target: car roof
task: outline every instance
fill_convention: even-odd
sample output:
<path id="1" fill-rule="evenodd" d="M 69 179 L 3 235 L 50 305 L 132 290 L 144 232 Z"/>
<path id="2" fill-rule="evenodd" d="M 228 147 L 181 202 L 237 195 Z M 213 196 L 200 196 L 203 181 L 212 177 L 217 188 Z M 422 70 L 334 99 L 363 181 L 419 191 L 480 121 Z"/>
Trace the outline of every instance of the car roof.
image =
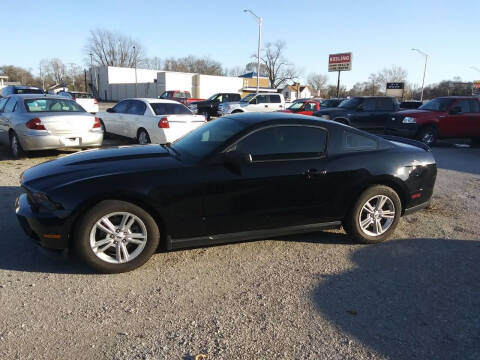
<path id="1" fill-rule="evenodd" d="M 478 97 L 476 96 L 442 96 L 431 99 L 431 100 L 436 99 L 478 99 Z"/>
<path id="2" fill-rule="evenodd" d="M 16 89 L 36 89 L 43 90 L 38 87 L 33 86 L 21 85 L 7 85 L 9 86 Z"/>
<path id="3" fill-rule="evenodd" d="M 44 98 L 51 99 L 55 99 L 68 100 L 70 99 L 67 99 L 63 96 L 54 95 L 46 94 L 12 94 L 7 96 L 8 97 L 15 97 L 19 99 L 40 99 Z"/>
<path id="4" fill-rule="evenodd" d="M 161 99 L 155 98 L 127 98 L 122 100 L 122 101 L 127 100 L 138 100 L 143 101 L 149 103 L 167 103 L 184 105 L 179 102 L 174 100 Z"/>
<path id="5" fill-rule="evenodd" d="M 310 122 L 316 124 L 330 125 L 339 123 L 321 119 L 321 118 L 303 115 L 287 113 L 279 112 L 269 112 L 263 113 L 254 112 L 250 113 L 238 113 L 224 116 L 230 118 L 243 123 L 246 125 L 252 125 L 268 121 L 277 121 L 281 122 L 298 121 L 302 123 Z"/>

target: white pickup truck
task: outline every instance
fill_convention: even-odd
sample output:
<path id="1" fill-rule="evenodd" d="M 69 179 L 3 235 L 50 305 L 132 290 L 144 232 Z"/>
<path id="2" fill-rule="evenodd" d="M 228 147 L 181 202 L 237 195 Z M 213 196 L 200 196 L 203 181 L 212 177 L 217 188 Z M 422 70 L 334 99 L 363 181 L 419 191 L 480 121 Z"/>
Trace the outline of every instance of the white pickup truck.
<path id="1" fill-rule="evenodd" d="M 218 108 L 218 115 L 224 115 L 245 112 L 268 112 L 281 110 L 285 110 L 285 100 L 282 94 L 276 93 L 260 93 L 258 94 L 249 94 L 244 97 L 241 101 L 237 102 L 228 102 L 220 104 Z"/>

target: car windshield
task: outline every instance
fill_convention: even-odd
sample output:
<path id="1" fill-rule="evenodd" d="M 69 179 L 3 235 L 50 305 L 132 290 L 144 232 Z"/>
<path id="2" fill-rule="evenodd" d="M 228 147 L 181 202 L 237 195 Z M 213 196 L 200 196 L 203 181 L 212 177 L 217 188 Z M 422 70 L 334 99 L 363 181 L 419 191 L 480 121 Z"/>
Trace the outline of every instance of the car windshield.
<path id="1" fill-rule="evenodd" d="M 249 102 L 257 95 L 255 94 L 251 94 L 247 95 L 242 99 L 240 100 L 243 102 Z"/>
<path id="2" fill-rule="evenodd" d="M 85 112 L 85 110 L 75 102 L 71 100 L 67 99 L 53 99 L 43 98 L 41 99 L 28 99 L 24 100 L 25 107 L 28 112 Z"/>
<path id="3" fill-rule="evenodd" d="M 210 154 L 230 138 L 245 128 L 244 124 L 227 117 L 224 117 L 207 123 L 197 128 L 181 138 L 175 141 L 172 145 L 177 151 L 187 153 L 187 154 L 195 157 L 202 158 Z"/>
<path id="4" fill-rule="evenodd" d="M 338 102 L 337 100 L 333 100 L 329 99 L 330 100 L 325 100 L 321 102 L 320 106 L 323 107 L 334 107 Z"/>
<path id="5" fill-rule="evenodd" d="M 72 96 L 78 99 L 91 99 L 94 97 L 91 94 L 87 93 L 77 93 L 73 92 L 69 94 L 73 95 Z"/>
<path id="6" fill-rule="evenodd" d="M 455 99 L 447 98 L 437 98 L 427 102 L 418 108 L 418 109 L 422 110 L 437 111 L 446 111 L 449 106 L 451 105 L 454 100 Z"/>
<path id="7" fill-rule="evenodd" d="M 289 108 L 288 106 L 288 109 L 293 110 L 298 110 L 302 108 L 304 104 L 304 102 L 297 102 L 293 103 Z"/>
<path id="8" fill-rule="evenodd" d="M 17 88 L 16 91 L 17 94 L 43 94 L 43 92 L 41 89 L 31 88 Z"/>
<path id="9" fill-rule="evenodd" d="M 218 95 L 219 94 L 214 94 L 207 99 L 209 101 L 210 101 L 214 100 Z"/>
<path id="10" fill-rule="evenodd" d="M 353 97 L 353 98 L 346 100 L 343 101 L 339 106 L 340 108 L 351 109 L 355 109 L 358 105 L 362 103 L 363 99 L 359 97 Z"/>
<path id="11" fill-rule="evenodd" d="M 169 103 L 150 103 L 151 106 L 153 110 L 156 115 L 164 115 L 181 114 L 185 114 L 192 115 L 192 113 L 188 108 L 181 104 Z"/>

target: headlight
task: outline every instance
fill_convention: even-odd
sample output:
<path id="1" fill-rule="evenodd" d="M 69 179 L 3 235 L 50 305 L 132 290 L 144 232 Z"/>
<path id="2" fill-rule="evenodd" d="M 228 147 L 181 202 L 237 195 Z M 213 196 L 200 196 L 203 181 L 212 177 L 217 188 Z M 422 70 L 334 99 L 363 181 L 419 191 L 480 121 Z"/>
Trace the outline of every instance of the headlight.
<path id="1" fill-rule="evenodd" d="M 405 117 L 402 121 L 402 123 L 407 124 L 409 124 L 416 123 L 415 118 L 411 117 Z"/>
<path id="2" fill-rule="evenodd" d="M 196 112 L 198 109 L 197 105 L 195 104 L 192 104 L 188 105 L 188 107 L 192 112 Z"/>

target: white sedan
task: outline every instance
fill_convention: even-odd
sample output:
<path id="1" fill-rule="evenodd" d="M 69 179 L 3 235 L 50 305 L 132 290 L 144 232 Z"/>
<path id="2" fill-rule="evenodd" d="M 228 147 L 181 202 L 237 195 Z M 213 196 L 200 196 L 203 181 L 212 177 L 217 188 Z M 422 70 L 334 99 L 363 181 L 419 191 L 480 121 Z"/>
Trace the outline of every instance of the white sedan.
<path id="1" fill-rule="evenodd" d="M 100 112 L 96 114 L 100 120 L 105 133 L 108 133 L 130 138 L 136 139 L 139 144 L 156 143 L 160 144 L 172 142 L 205 123 L 207 119 L 202 115 L 195 115 L 184 105 L 175 101 L 149 98 L 134 98 L 123 100 L 105 112 Z"/>

